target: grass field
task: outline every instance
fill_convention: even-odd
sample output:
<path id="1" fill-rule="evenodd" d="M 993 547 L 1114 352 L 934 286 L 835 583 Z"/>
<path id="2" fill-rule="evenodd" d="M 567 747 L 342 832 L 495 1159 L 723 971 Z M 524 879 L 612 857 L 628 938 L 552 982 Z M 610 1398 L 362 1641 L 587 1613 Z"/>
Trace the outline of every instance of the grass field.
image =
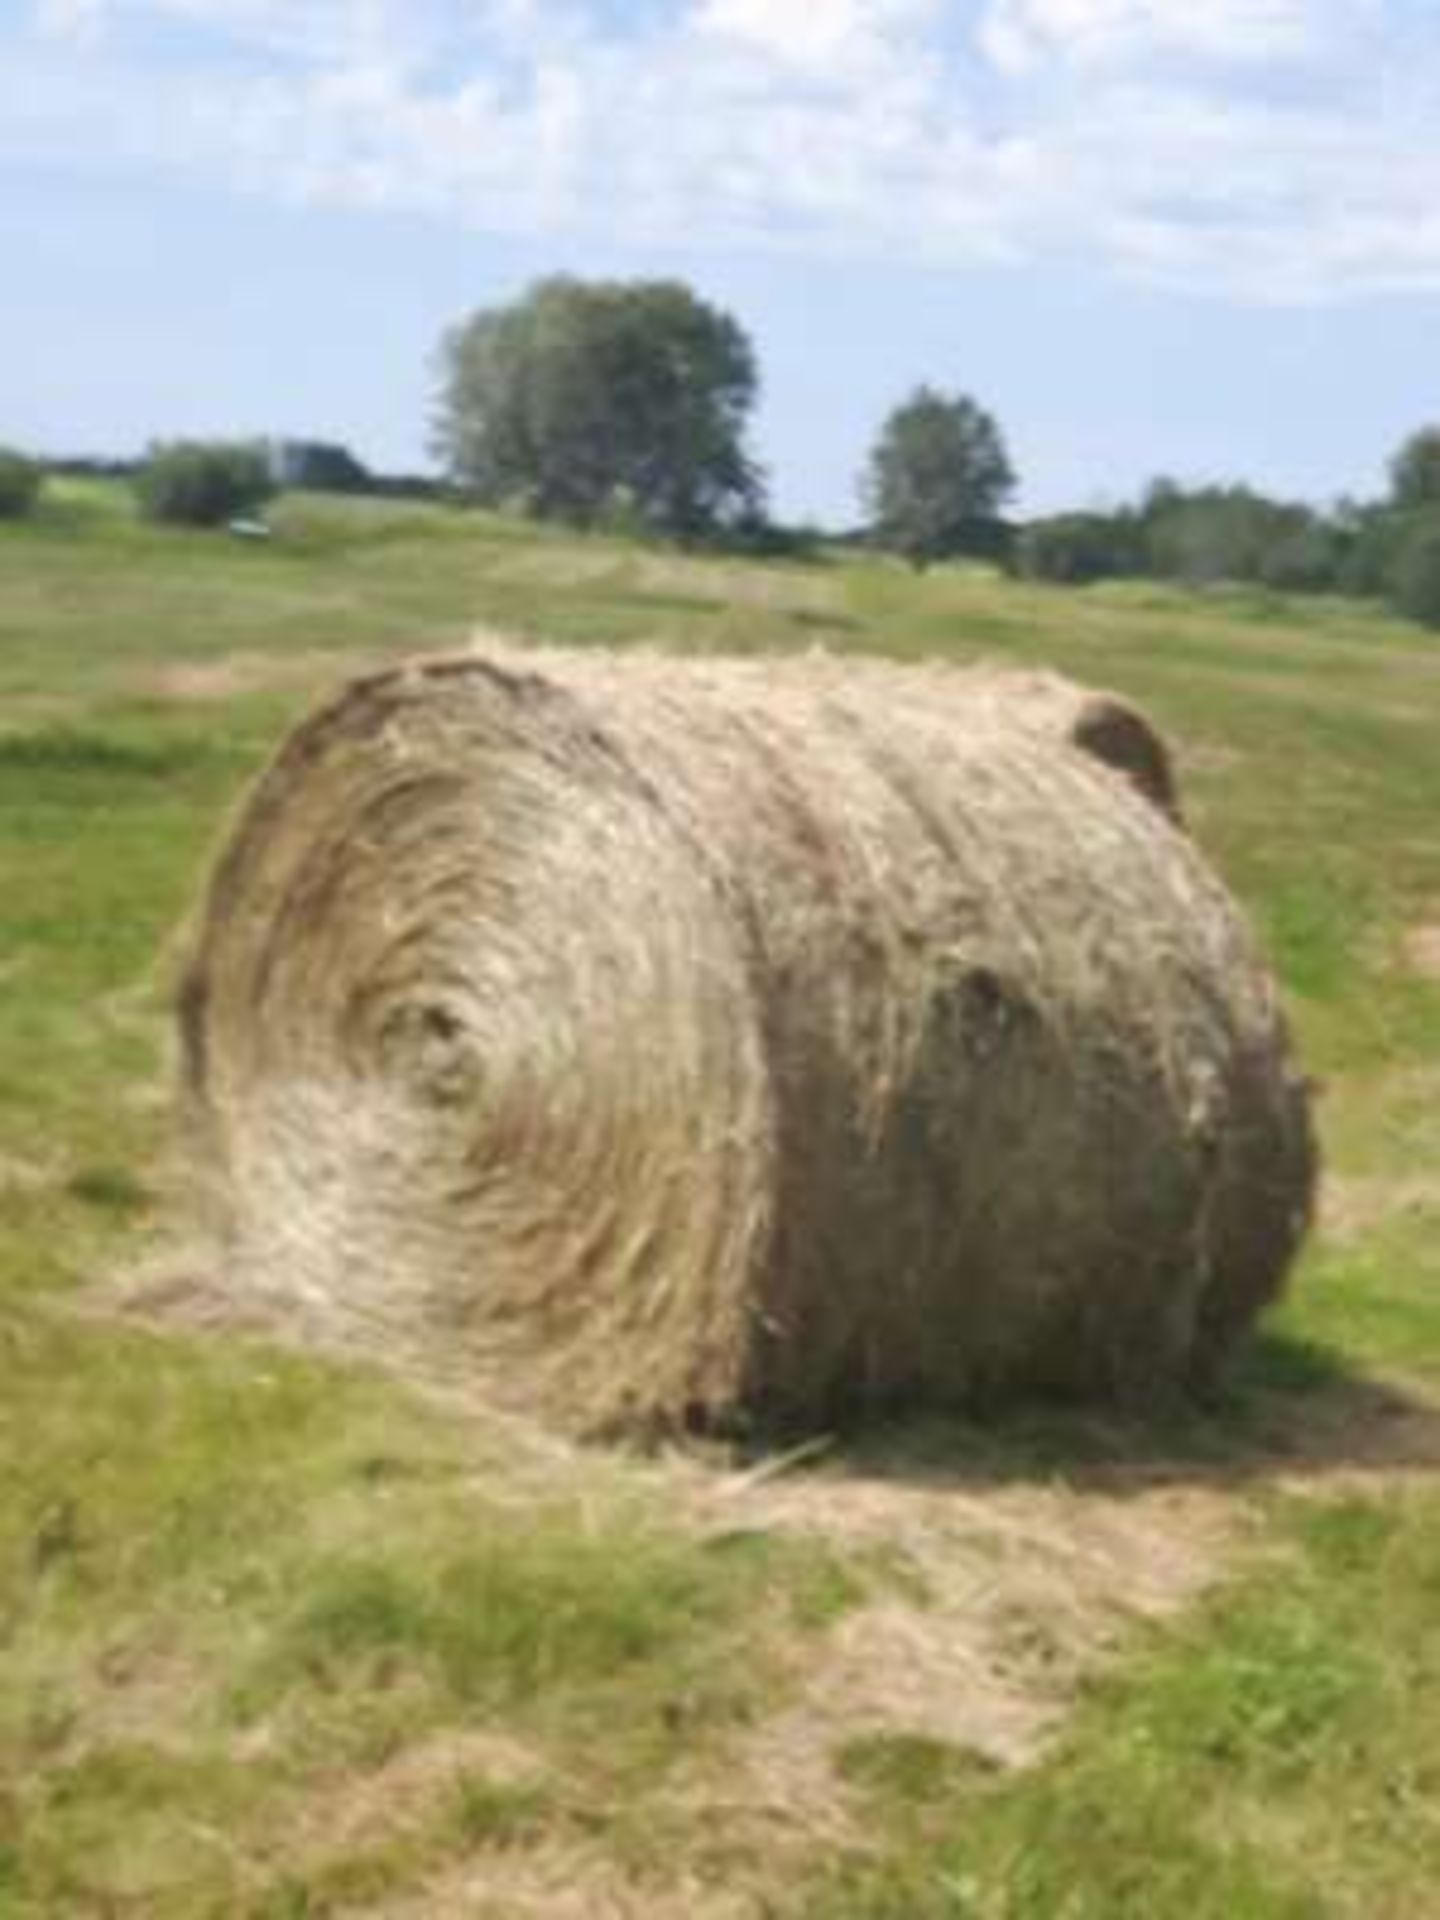
<path id="1" fill-rule="evenodd" d="M 770 565 L 683 557 L 430 508 L 289 501 L 265 547 L 141 527 L 115 491 L 70 487 L 32 525 L 0 528 L 0 1916 L 753 1916 L 830 1920 L 1227 1920 L 1440 1915 L 1440 915 L 1440 644 L 1353 605 L 1125 586 L 1055 594 L 952 568 L 917 579 L 868 559 Z M 549 640 L 751 650 L 811 647 L 1044 662 L 1142 698 L 1178 740 L 1195 829 L 1255 914 L 1286 984 L 1320 1104 L 1329 1169 L 1323 1225 L 1287 1305 L 1224 1410 L 1147 1431 L 1032 1415 L 988 1434 L 934 1422 L 775 1471 L 712 1459 L 583 1456 L 509 1424 L 423 1402 L 384 1378 L 120 1310 L 116 1285 L 155 1241 L 165 1180 L 168 964 L 225 812 L 290 717 L 356 662 L 462 642 L 483 627 Z"/>

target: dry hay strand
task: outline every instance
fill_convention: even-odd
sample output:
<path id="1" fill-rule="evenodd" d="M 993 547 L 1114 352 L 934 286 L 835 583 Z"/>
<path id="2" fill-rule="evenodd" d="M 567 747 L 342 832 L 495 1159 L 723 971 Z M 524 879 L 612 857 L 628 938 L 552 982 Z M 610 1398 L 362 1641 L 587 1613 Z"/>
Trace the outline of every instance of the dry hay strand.
<path id="1" fill-rule="evenodd" d="M 362 678 L 296 729 L 246 803 L 213 876 L 180 1001 L 188 1132 L 231 1292 L 273 1306 L 287 1324 L 589 1433 L 826 1424 L 913 1402 L 976 1404 L 1015 1390 L 1127 1397 L 1211 1381 L 1281 1281 L 1308 1219 L 1313 1172 L 1305 1090 L 1293 1070 L 1273 987 L 1233 902 L 1165 809 L 1174 799 L 1164 748 L 1130 709 L 1053 679 L 814 658 L 758 662 L 490 649 Z"/>

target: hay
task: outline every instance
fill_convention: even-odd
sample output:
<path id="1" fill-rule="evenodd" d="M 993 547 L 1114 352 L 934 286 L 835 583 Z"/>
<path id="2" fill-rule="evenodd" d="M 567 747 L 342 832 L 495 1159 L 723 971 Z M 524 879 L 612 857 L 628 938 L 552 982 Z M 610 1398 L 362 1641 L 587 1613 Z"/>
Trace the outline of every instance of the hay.
<path id="1" fill-rule="evenodd" d="M 1290 1067 L 1272 985 L 1228 896 L 1162 808 L 1174 801 L 1163 749 L 1136 714 L 1055 680 L 812 660 L 750 663 L 488 651 L 363 678 L 295 731 L 249 799 L 213 877 L 180 1005 L 189 1125 L 233 1290 L 319 1335 L 455 1378 L 584 1432 L 829 1421 L 918 1401 L 973 1403 L 1021 1389 L 1124 1396 L 1210 1380 L 1281 1281 L 1308 1216 L 1312 1172 L 1305 1095 Z"/>
<path id="2" fill-rule="evenodd" d="M 1144 715 L 1113 693 L 1093 691 L 1052 673 L 973 671 L 964 675 L 948 675 L 952 691 L 963 693 L 971 727 L 979 720 L 992 727 L 1017 727 L 1043 741 L 1072 746 L 1126 776 L 1142 795 L 1178 824 L 1182 818 L 1177 779 L 1168 747 Z"/>

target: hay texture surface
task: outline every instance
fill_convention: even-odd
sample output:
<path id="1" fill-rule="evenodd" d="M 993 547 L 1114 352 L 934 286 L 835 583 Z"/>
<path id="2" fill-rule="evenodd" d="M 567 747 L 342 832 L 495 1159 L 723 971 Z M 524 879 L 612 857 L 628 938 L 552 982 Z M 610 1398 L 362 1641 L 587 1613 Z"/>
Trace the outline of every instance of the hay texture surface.
<path id="1" fill-rule="evenodd" d="M 830 661 L 744 662 L 490 650 L 363 678 L 296 730 L 250 796 L 214 874 L 181 1001 L 188 1121 L 231 1289 L 326 1337 L 436 1371 L 585 1432 L 826 1421 L 918 1401 L 973 1404 L 1016 1389 L 1127 1396 L 1211 1378 L 1280 1284 L 1308 1216 L 1312 1171 L 1304 1092 L 1290 1067 L 1274 991 L 1235 907 L 1180 828 L 1164 746 L 1132 709 L 1051 678 Z"/>

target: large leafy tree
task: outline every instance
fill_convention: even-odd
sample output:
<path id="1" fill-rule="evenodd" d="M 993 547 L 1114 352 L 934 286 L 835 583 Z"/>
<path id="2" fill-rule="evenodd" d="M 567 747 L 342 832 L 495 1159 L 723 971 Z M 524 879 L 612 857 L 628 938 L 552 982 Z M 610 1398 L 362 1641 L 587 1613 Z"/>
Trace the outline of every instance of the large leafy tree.
<path id="1" fill-rule="evenodd" d="M 1440 427 L 1430 426 L 1418 430 L 1397 451 L 1390 464 L 1392 504 L 1401 509 L 1432 508 L 1440 505 Z"/>
<path id="2" fill-rule="evenodd" d="M 999 427 L 991 415 L 968 395 L 947 396 L 922 385 L 890 415 L 872 453 L 864 487 L 877 543 L 921 566 L 950 555 L 994 552 L 998 512 L 1017 482 Z"/>
<path id="3" fill-rule="evenodd" d="M 745 427 L 759 387 L 755 356 L 740 325 L 677 281 L 590 282 L 561 277 L 542 281 L 511 306 L 478 311 L 448 335 L 442 346 L 443 381 L 436 421 L 437 448 L 456 478 L 485 505 L 520 505 L 538 516 L 585 524 L 617 514 L 675 536 L 695 535 L 756 514 L 762 497 L 758 473 L 744 449 Z"/>

